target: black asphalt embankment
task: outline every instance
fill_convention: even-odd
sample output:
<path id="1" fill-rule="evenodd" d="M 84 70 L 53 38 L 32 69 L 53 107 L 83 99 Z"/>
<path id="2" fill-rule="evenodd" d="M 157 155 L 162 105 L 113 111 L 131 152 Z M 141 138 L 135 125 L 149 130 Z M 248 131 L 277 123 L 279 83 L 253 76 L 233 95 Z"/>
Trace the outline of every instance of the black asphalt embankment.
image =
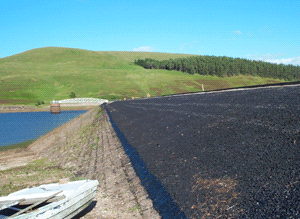
<path id="1" fill-rule="evenodd" d="M 111 115 L 112 119 L 129 144 L 133 147 L 145 163 L 149 173 L 153 174 L 162 184 L 183 212 L 190 218 L 299 218 L 300 212 L 300 85 L 273 87 L 196 94 L 114 102 L 106 106 Z"/>

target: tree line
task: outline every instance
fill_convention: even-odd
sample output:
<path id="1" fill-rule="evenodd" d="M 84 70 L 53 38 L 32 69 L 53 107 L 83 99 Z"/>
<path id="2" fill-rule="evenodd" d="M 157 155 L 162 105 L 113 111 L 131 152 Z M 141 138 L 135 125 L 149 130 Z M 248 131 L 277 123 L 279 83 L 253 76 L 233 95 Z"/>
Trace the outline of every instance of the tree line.
<path id="1" fill-rule="evenodd" d="M 277 78 L 291 81 L 300 80 L 300 66 L 287 65 L 281 64 L 277 64 L 260 61 L 250 60 L 238 58 L 223 57 L 209 56 L 193 56 L 185 58 L 179 58 L 160 61 L 151 58 L 141 59 L 135 60 L 134 63 L 143 67 L 147 69 L 158 69 L 175 70 L 191 74 L 210 75 L 215 75 L 221 77 L 227 77 L 241 74 L 243 75 L 247 75 L 264 77 Z"/>

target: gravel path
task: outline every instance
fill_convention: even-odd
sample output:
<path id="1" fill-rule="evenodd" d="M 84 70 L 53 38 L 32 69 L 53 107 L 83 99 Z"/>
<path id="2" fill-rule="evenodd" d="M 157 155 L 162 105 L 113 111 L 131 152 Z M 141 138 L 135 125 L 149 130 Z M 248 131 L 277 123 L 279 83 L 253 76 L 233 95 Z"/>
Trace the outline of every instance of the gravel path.
<path id="1" fill-rule="evenodd" d="M 146 99 L 114 102 L 105 106 L 111 115 L 114 122 L 146 164 L 149 172 L 157 178 L 186 215 L 190 218 L 298 218 L 300 214 L 300 121 L 300 86 L 291 86 L 241 90 Z"/>

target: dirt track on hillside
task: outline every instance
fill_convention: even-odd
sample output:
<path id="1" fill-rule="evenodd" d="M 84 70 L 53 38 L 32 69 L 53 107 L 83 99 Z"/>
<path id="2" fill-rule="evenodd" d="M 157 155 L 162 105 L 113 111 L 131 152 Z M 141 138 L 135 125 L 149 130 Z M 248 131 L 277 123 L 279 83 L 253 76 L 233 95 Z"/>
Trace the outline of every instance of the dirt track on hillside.
<path id="1" fill-rule="evenodd" d="M 69 169 L 75 176 L 80 178 L 97 179 L 99 182 L 98 190 L 95 199 L 88 209 L 81 214 L 81 218 L 152 218 L 160 218 L 159 214 L 153 209 L 152 203 L 141 184 L 139 179 L 135 174 L 130 162 L 112 128 L 107 115 L 105 111 L 99 112 L 99 108 L 89 111 L 68 123 L 54 130 L 36 141 L 25 150 L 13 150 L 0 153 L 0 167 L 12 168 L 21 165 L 26 165 L 30 160 L 44 157 L 54 162 L 62 168 Z M 15 157 L 16 153 L 20 156 Z"/>

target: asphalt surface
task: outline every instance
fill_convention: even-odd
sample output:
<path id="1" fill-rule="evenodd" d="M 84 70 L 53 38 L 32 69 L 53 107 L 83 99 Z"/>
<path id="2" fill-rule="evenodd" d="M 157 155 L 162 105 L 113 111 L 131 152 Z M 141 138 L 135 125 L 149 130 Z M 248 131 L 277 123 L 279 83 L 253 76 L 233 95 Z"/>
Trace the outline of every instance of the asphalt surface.
<path id="1" fill-rule="evenodd" d="M 156 177 L 185 215 L 190 218 L 300 218 L 300 89 L 300 85 L 295 86 L 271 87 L 187 95 L 123 101 L 119 101 L 106 105 L 112 120 L 128 142 L 136 151 L 146 165 L 148 171 Z"/>

